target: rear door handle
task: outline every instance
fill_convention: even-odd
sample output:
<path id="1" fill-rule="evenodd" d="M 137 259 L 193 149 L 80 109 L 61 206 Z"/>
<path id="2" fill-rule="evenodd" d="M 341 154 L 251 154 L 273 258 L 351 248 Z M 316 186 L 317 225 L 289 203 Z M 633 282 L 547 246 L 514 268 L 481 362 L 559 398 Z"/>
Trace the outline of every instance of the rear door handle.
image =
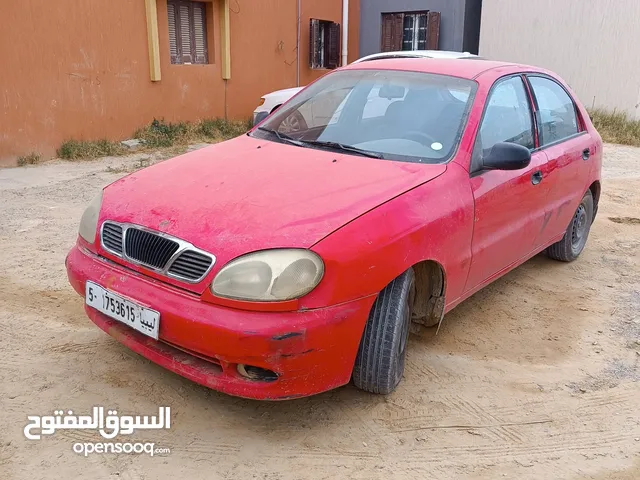
<path id="1" fill-rule="evenodd" d="M 534 185 L 538 185 L 543 179 L 543 175 L 541 171 L 537 171 L 531 175 L 531 183 Z"/>
<path id="2" fill-rule="evenodd" d="M 589 159 L 591 154 L 590 149 L 591 148 L 586 148 L 588 149 L 583 150 L 582 155 L 583 160 L 585 160 L 585 161 Z"/>

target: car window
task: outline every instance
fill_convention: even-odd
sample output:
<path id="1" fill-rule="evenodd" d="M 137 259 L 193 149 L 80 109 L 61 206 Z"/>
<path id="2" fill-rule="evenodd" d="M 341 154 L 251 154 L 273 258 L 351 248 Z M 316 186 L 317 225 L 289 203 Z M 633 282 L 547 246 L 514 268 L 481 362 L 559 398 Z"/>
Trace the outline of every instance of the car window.
<path id="1" fill-rule="evenodd" d="M 564 89 L 559 84 L 552 80 L 545 77 L 531 76 L 529 78 L 537 103 L 539 113 L 540 131 L 540 143 L 542 146 L 559 141 L 578 133 L 578 123 L 576 115 L 575 105 L 570 97 Z"/>
<path id="2" fill-rule="evenodd" d="M 367 102 L 364 108 L 362 116 L 363 119 L 381 117 L 385 115 L 389 106 L 393 103 L 405 100 L 408 90 L 405 88 L 401 95 L 389 98 L 385 94 L 384 84 L 380 83 L 372 88 L 367 98 Z M 449 95 L 458 101 L 466 103 L 469 97 L 469 89 L 457 89 L 453 86 L 448 89 L 437 89 L 441 101 L 446 101 Z"/>
<path id="3" fill-rule="evenodd" d="M 343 87 L 323 92 L 301 106 L 297 112 L 293 112 L 294 115 L 302 115 L 308 128 L 326 127 L 327 125 L 335 123 L 337 120 L 335 113 L 344 103 L 351 90 Z M 291 130 L 287 130 L 282 133 L 287 133 Z M 280 130 L 283 131 L 282 127 Z"/>
<path id="4" fill-rule="evenodd" d="M 396 98 L 386 98 L 380 94 L 383 87 L 383 83 L 379 83 L 372 88 L 367 97 L 367 100 L 363 110 L 362 117 L 364 119 L 370 118 L 383 117 L 386 113 L 388 108 L 391 104 L 399 101 L 403 101 L 406 96 L 407 90 L 403 89 L 402 97 L 401 95 Z"/>
<path id="5" fill-rule="evenodd" d="M 480 169 L 482 158 L 487 155 L 495 144 L 502 142 L 511 142 L 533 149 L 534 143 L 533 123 L 530 102 L 521 77 L 517 76 L 499 82 L 492 90 L 488 99 L 479 132 L 476 139 L 473 158 L 473 171 Z"/>
<path id="6" fill-rule="evenodd" d="M 301 148 L 325 148 L 328 143 L 350 147 L 375 153 L 385 159 L 413 162 L 438 163 L 447 161 L 456 151 L 477 86 L 475 81 L 443 75 L 389 70 L 366 70 L 340 70 L 322 78 L 304 90 L 266 120 L 261 130 L 254 131 L 251 135 L 274 141 L 284 141 L 267 131 L 274 130 L 284 133 L 298 141 Z"/>
<path id="7" fill-rule="evenodd" d="M 385 98 L 381 96 L 380 91 L 383 86 L 383 83 L 378 83 L 372 88 L 367 97 L 365 105 L 362 114 L 362 119 L 367 119 L 380 117 L 384 117 L 389 106 L 393 103 L 404 100 L 406 93 L 406 89 L 401 98 Z M 343 109 L 349 99 L 351 92 L 347 95 L 335 111 L 329 123 L 331 125 L 335 124 L 339 119 Z"/>
<path id="8" fill-rule="evenodd" d="M 464 90 L 456 89 L 453 88 L 449 90 L 449 93 L 455 98 L 460 101 L 465 102 L 468 100 L 469 96 L 469 92 Z"/>

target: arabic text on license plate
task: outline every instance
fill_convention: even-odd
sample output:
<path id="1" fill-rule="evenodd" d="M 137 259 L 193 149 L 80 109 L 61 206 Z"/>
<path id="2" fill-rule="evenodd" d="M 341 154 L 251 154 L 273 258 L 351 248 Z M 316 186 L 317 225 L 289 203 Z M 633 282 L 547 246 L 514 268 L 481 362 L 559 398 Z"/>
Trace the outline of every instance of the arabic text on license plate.
<path id="1" fill-rule="evenodd" d="M 148 309 L 122 297 L 92 282 L 86 281 L 85 298 L 86 304 L 96 309 L 109 317 L 119 321 L 140 332 L 157 340 L 158 339 L 160 314 L 153 310 Z"/>

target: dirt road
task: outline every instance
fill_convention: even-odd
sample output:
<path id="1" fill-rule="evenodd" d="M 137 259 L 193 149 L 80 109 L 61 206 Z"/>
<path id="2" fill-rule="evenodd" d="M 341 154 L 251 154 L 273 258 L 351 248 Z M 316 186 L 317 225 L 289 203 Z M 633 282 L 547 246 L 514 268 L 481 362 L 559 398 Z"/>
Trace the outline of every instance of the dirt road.
<path id="1" fill-rule="evenodd" d="M 140 156 L 80 163 L 50 163 L 40 166 L 0 170 L 0 479 L 80 478 L 93 479 L 345 479 L 640 479 L 640 150 L 608 145 L 605 151 L 605 176 L 599 214 L 583 256 L 574 264 L 561 264 L 540 255 L 460 305 L 447 316 L 437 338 L 431 330 L 411 339 L 406 375 L 397 392 L 387 397 L 365 394 L 350 386 L 311 398 L 280 403 L 262 403 L 229 397 L 197 386 L 137 356 L 97 329 L 84 315 L 82 301 L 67 284 L 63 259 L 75 240 L 78 220 L 94 193 L 138 164 Z M 72 443 L 101 440 L 95 432 L 68 429 L 37 441 L 27 441 L 22 434 L 28 415 L 49 415 L 59 407 L 87 414 L 95 404 L 117 408 L 121 413 L 152 414 L 160 405 L 173 408 L 171 430 L 137 432 L 134 441 L 150 441 L 172 450 L 167 456 L 119 455 L 81 456 L 72 452 Z"/>

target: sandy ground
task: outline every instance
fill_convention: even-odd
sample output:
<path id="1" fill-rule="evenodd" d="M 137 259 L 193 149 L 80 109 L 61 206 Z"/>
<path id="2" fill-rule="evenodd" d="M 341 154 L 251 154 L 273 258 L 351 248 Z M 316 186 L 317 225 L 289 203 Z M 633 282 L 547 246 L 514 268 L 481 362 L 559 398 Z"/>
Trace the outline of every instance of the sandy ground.
<path id="1" fill-rule="evenodd" d="M 460 305 L 446 317 L 438 337 L 431 330 L 411 339 L 406 374 L 396 393 L 387 397 L 365 394 L 350 386 L 307 399 L 278 403 L 264 403 L 234 398 L 204 389 L 135 355 L 93 326 L 83 313 L 82 301 L 67 284 L 63 258 L 75 240 L 78 218 L 98 189 L 140 164 L 140 156 L 79 163 L 55 162 L 40 166 L 0 170 L 0 478 L 177 479 L 452 479 L 640 479 L 640 149 L 606 146 L 602 204 L 585 252 L 577 262 L 563 265 L 540 255 Z M 27 441 L 22 434 L 28 415 L 46 415 L 59 408 L 88 413 L 93 405 L 116 407 L 121 412 L 149 414 L 164 405 L 172 407 L 173 423 L 169 431 L 135 433 L 134 441 L 151 441 L 172 451 L 167 456 L 95 455 L 85 458 L 72 452 L 74 441 L 99 441 L 96 432 L 66 430 L 38 441 Z"/>

